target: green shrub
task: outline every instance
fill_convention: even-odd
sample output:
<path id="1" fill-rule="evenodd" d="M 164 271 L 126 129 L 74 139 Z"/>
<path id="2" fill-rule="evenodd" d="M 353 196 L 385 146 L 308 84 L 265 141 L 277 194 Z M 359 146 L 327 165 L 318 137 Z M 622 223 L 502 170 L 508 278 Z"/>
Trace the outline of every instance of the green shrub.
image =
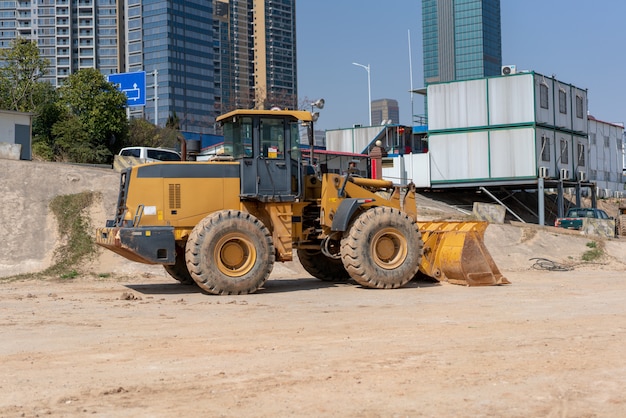
<path id="1" fill-rule="evenodd" d="M 55 251 L 54 260 L 54 265 L 47 269 L 44 274 L 58 275 L 62 278 L 71 279 L 78 275 L 76 268 L 79 264 L 93 256 L 96 252 L 96 246 L 91 233 L 91 226 L 89 218 L 85 212 L 93 203 L 96 197 L 94 192 L 83 192 L 77 194 L 57 196 L 50 203 L 50 208 L 57 220 L 59 237 L 63 244 Z"/>
<path id="2" fill-rule="evenodd" d="M 600 245 L 595 241 L 591 241 L 586 244 L 586 246 L 591 249 L 582 254 L 582 260 L 587 262 L 591 262 L 597 260 L 603 256 L 604 252 Z"/>

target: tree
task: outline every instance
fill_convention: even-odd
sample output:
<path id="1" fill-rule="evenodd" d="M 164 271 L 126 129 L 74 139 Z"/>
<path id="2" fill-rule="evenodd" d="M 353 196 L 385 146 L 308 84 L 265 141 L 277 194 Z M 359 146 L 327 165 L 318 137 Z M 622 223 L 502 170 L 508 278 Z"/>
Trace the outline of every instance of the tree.
<path id="1" fill-rule="evenodd" d="M 56 159 L 56 151 L 54 137 L 52 131 L 54 125 L 66 115 L 66 111 L 58 103 L 58 95 L 56 90 L 50 83 L 44 82 L 39 82 L 36 87 L 34 99 L 37 104 L 34 114 L 32 130 L 33 140 L 33 153 L 35 158 L 51 161 Z"/>
<path id="2" fill-rule="evenodd" d="M 12 41 L 10 49 L 0 49 L 0 62 L 5 63 L 0 68 L 0 106 L 4 109 L 23 112 L 31 112 L 35 111 L 37 104 L 35 99 L 39 88 L 39 81 L 45 74 L 49 65 L 49 60 L 40 57 L 39 50 L 35 41 L 18 38 Z"/>
<path id="3" fill-rule="evenodd" d="M 174 110 L 173 114 L 169 115 L 166 122 L 166 128 L 177 130 L 180 128 L 180 119 L 177 115 L 175 111 Z"/>
<path id="4" fill-rule="evenodd" d="M 60 103 L 67 111 L 67 116 L 64 120 L 64 125 L 68 123 L 75 123 L 82 128 L 93 151 L 93 159 L 85 158 L 82 152 L 79 153 L 83 162 L 102 162 L 103 158 L 108 161 L 126 142 L 128 131 L 128 123 L 126 113 L 126 96 L 115 88 L 113 84 L 106 81 L 105 77 L 97 69 L 87 68 L 79 71 L 69 76 L 65 84 L 59 88 Z M 74 127 L 66 126 L 57 129 L 55 125 L 55 136 L 63 135 L 63 141 L 72 140 L 69 136 L 77 133 Z M 76 137 L 77 145 L 85 138 L 81 135 Z M 64 146 L 70 145 L 65 142 Z"/>
<path id="5" fill-rule="evenodd" d="M 136 146 L 157 147 L 162 146 L 160 137 L 159 128 L 145 119 L 139 118 L 130 120 L 129 125 L 129 134 L 126 146 Z"/>
<path id="6" fill-rule="evenodd" d="M 94 143 L 91 139 L 80 118 L 75 115 L 68 114 L 61 120 L 54 124 L 52 131 L 54 138 L 54 151 L 57 158 L 63 161 L 69 161 L 79 163 L 105 163 L 109 161 L 111 156 L 111 151 L 103 144 Z"/>
<path id="7" fill-rule="evenodd" d="M 161 128 L 144 119 L 132 119 L 129 124 L 129 138 L 125 146 L 136 146 L 159 147 L 176 148 L 178 144 L 178 131 L 169 127 L 166 123 L 166 128 Z"/>

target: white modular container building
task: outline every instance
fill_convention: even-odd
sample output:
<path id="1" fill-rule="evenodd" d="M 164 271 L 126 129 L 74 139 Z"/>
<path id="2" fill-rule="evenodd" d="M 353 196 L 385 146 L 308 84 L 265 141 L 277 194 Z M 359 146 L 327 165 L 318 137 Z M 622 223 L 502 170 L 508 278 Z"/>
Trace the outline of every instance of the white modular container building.
<path id="1" fill-rule="evenodd" d="M 589 118 L 589 138 L 590 150 L 587 163 L 588 173 L 589 180 L 595 182 L 598 189 L 598 195 L 605 198 L 614 197 L 615 192 L 624 193 L 625 186 L 623 176 L 624 144 L 623 146 L 624 126 L 621 124 L 611 123 L 598 120 L 591 116 Z"/>
<path id="2" fill-rule="evenodd" d="M 570 180 L 577 180 L 576 173 L 581 170 L 577 153 L 587 153 L 587 91 L 534 72 L 516 74 L 472 80 L 428 85 L 427 93 L 429 117 L 429 149 L 431 157 L 431 179 L 433 186 L 453 186 L 462 183 L 523 183 L 541 177 Z"/>
<path id="3" fill-rule="evenodd" d="M 365 127 L 357 126 L 350 128 L 331 130 L 326 130 L 326 150 L 359 154 L 367 154 L 369 146 L 373 139 L 379 136 L 387 127 L 383 125 L 381 126 L 375 126 Z"/>

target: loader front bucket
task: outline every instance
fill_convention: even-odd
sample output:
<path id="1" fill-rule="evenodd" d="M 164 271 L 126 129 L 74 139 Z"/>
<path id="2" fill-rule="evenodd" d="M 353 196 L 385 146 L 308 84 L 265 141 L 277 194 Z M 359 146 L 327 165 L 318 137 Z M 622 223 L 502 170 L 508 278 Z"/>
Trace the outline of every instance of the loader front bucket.
<path id="1" fill-rule="evenodd" d="M 445 221 L 443 222 L 418 222 L 424 243 L 424 247 L 420 270 L 423 273 L 440 281 L 469 286 L 481 286 L 506 284 L 510 283 L 500 272 L 484 243 L 484 233 L 489 223 L 480 221 Z"/>

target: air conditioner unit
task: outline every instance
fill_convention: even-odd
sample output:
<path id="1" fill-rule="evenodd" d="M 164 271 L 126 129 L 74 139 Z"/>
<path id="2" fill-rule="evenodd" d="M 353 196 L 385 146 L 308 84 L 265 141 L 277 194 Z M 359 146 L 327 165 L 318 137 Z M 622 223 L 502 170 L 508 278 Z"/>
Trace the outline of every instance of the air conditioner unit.
<path id="1" fill-rule="evenodd" d="M 516 66 L 514 65 L 506 65 L 501 67 L 501 74 L 504 75 L 508 75 L 515 74 L 516 72 Z"/>
<path id="2" fill-rule="evenodd" d="M 549 171 L 548 167 L 542 166 L 540 167 L 539 168 L 539 177 L 542 178 L 549 178 Z"/>
<path id="3" fill-rule="evenodd" d="M 560 179 L 564 180 L 568 180 L 569 178 L 569 170 L 567 169 L 561 169 L 560 172 Z"/>
<path id="4" fill-rule="evenodd" d="M 598 188 L 596 188 L 596 197 L 599 198 L 603 198 L 604 196 L 604 189 Z"/>
<path id="5" fill-rule="evenodd" d="M 587 180 L 587 173 L 584 171 L 579 171 L 578 174 L 578 181 L 582 182 L 586 182 Z"/>

